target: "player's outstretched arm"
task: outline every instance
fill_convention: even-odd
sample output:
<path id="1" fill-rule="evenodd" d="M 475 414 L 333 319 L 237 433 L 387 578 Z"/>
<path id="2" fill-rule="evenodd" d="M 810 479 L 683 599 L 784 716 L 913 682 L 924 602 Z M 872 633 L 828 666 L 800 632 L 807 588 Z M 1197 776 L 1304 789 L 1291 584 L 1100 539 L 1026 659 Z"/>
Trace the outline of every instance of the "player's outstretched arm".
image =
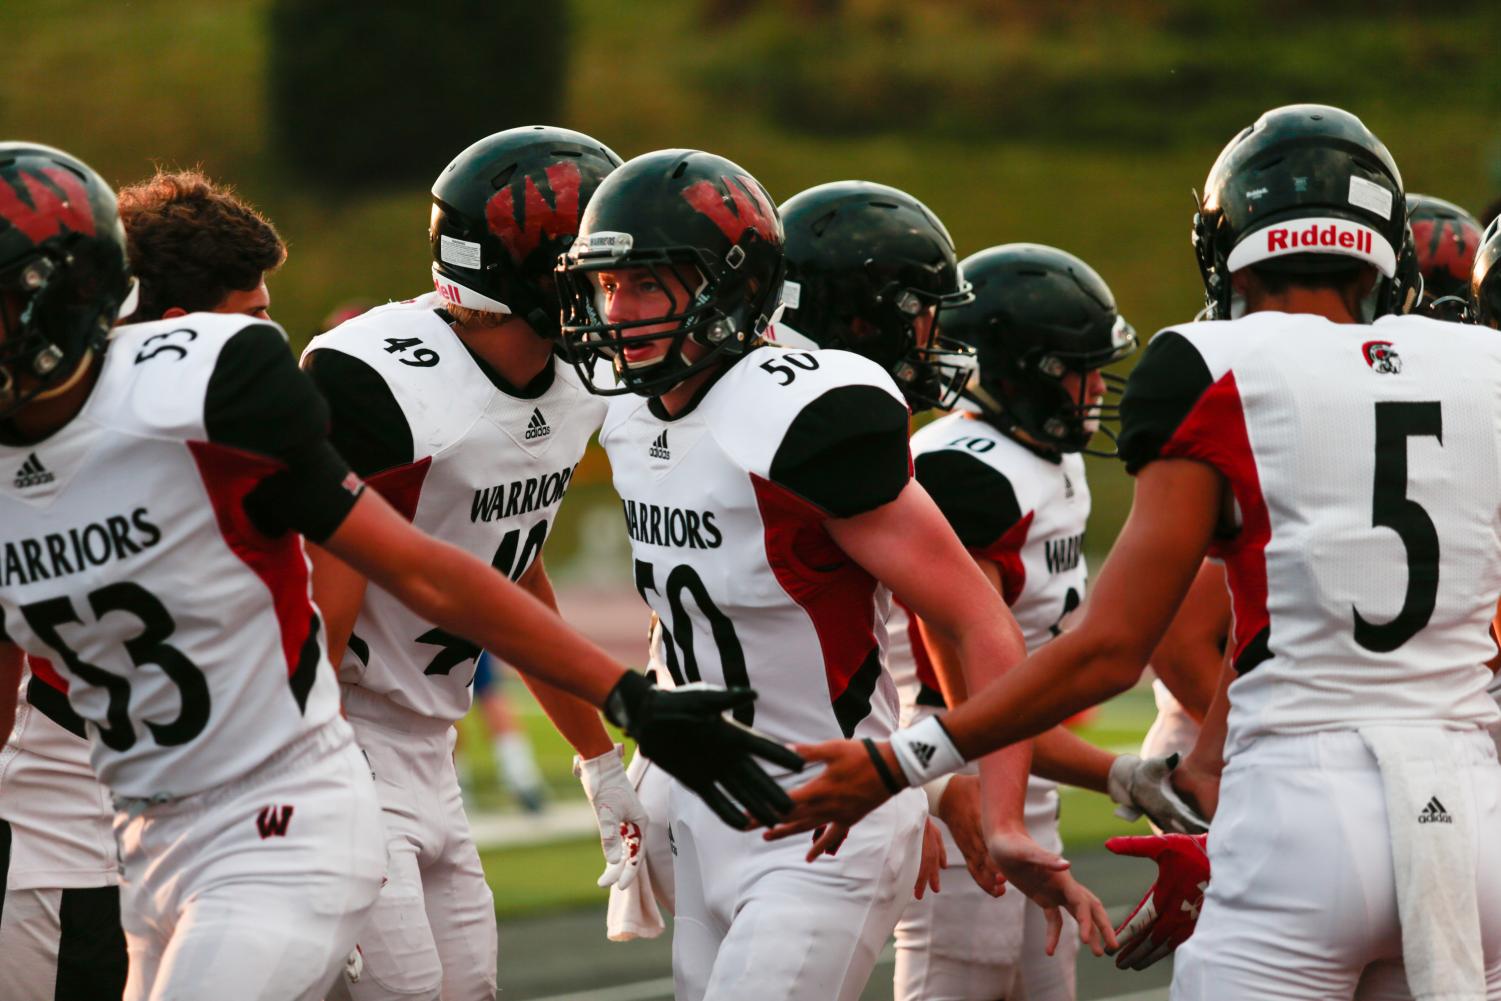
<path id="1" fill-rule="evenodd" d="M 478 644 L 517 668 L 605 710 L 610 719 L 638 741 L 643 753 L 703 798 L 728 825 L 747 827 L 746 812 L 762 823 L 775 823 L 791 804 L 786 794 L 756 763 L 756 757 L 785 768 L 800 769 L 803 760 L 792 751 L 724 718 L 723 714 L 754 700 L 754 691 L 698 686 L 692 690 L 660 691 L 643 676 L 625 669 L 583 636 L 570 629 L 552 609 L 472 555 L 417 531 L 372 491 L 365 490 L 322 546 L 435 625 Z"/>
<path id="2" fill-rule="evenodd" d="M 363 602 L 366 588 L 366 577 L 321 547 L 309 542 L 307 548 L 312 568 L 312 584 L 314 599 L 324 620 L 329 658 L 334 665 L 340 664 Z"/>
<path id="3" fill-rule="evenodd" d="M 915 480 L 909 481 L 895 500 L 854 517 L 829 521 L 826 528 L 842 550 L 890 590 L 919 620 L 925 638 L 932 642 L 946 697 L 951 703 L 981 689 L 1026 656 L 1022 633 L 1000 595 L 996 582 L 989 580 L 964 547 L 926 490 Z M 1024 832 L 1023 812 L 1031 746 L 1019 745 L 981 762 L 985 833 Z M 911 761 L 901 762 L 909 784 L 919 784 L 910 770 Z"/>
<path id="4" fill-rule="evenodd" d="M 1039 733 L 1134 684 L 1197 571 L 1221 512 L 1222 479 L 1214 469 L 1190 460 L 1154 461 L 1139 474 L 1132 513 L 1101 573 L 1082 623 L 1048 644 L 996 682 L 950 711 L 941 724 L 935 720 L 898 732 L 890 745 L 840 741 L 797 747 L 807 760 L 827 763 L 824 773 L 793 791 L 794 810 L 768 837 L 784 837 L 830 822 L 852 824 L 901 788 L 895 744 L 921 742 L 928 746 L 930 767 L 950 771 L 969 760 Z"/>

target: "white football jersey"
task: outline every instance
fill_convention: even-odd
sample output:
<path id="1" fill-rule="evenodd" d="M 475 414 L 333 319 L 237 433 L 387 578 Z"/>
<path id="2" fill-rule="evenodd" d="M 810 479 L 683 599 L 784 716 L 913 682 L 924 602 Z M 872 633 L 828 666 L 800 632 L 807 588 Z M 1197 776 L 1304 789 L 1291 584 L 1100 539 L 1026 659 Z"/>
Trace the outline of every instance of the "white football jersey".
<path id="1" fill-rule="evenodd" d="M 0 603 L 5 637 L 56 669 L 33 663 L 33 671 L 67 693 L 72 707 L 88 724 L 94 771 L 116 794 L 130 797 L 183 796 L 229 782 L 338 714 L 338 699 L 309 585 L 309 567 L 297 529 L 314 533 L 300 507 L 310 490 L 287 498 L 276 491 L 309 475 L 300 456 L 312 455 L 330 463 L 321 489 L 337 494 L 319 520 L 323 534 L 333 530 L 352 505 L 359 487 L 322 441 L 325 410 L 311 384 L 298 372 L 279 328 L 244 316 L 205 313 L 117 328 L 88 402 L 73 420 L 40 443 L 0 445 Z"/>
<path id="2" fill-rule="evenodd" d="M 604 416 L 606 402 L 585 390 L 572 368 L 555 359 L 533 392 L 500 388 L 439 312 L 444 303 L 435 292 L 376 308 L 311 341 L 303 361 L 329 402 L 333 413 L 331 439 L 359 474 L 423 532 L 468 551 L 516 581 L 535 561 L 542 550 L 576 466 Z M 369 587 L 339 668 L 340 680 L 383 695 L 406 708 L 432 718 L 458 720 L 469 710 L 478 646 L 426 623 L 383 589 Z"/>
<path id="3" fill-rule="evenodd" d="M 783 741 L 815 741 L 852 736 L 885 737 L 896 723 L 896 693 L 883 664 L 886 605 L 883 588 L 839 549 L 823 525 L 828 518 L 853 516 L 893 500 L 909 480 L 906 406 L 888 375 L 875 364 L 845 351 L 803 352 L 768 346 L 752 350 L 707 387 L 687 410 L 669 421 L 656 401 L 633 396 L 614 398 L 600 438 L 609 455 L 633 550 L 636 588 L 662 622 L 665 666 L 674 683 L 700 681 L 755 687 L 760 698 L 740 719 Z"/>
<path id="4" fill-rule="evenodd" d="M 108 793 L 93 772 L 83 721 L 73 713 L 63 694 L 25 670 L 21 674 L 14 726 L 0 754 L 0 819 L 11 825 L 11 853 L 6 885 L 9 890 L 82 888 L 118 885 L 119 879 L 112 825 L 115 813 Z"/>
<path id="5" fill-rule="evenodd" d="M 1081 546 L 1091 503 L 1082 455 L 1032 450 L 984 421 L 959 411 L 928 424 L 911 438 L 916 477 L 944 514 L 958 537 L 974 556 L 994 562 L 1000 571 L 1003 597 L 1021 629 L 1029 653 L 1061 633 L 1065 618 L 1083 603 L 1088 571 Z M 944 703 L 936 675 L 914 621 L 903 611 L 893 618 L 893 671 L 900 683 L 904 720 L 910 721 L 941 709 Z M 1057 810 L 1056 783 L 1034 777 L 1028 782 L 1027 822 L 1044 824 Z"/>
<path id="6" fill-rule="evenodd" d="M 1237 521 L 1233 535 L 1215 541 L 1210 554 L 1224 559 L 1235 613 L 1235 662 L 1227 756 L 1262 734 L 1351 729 L 1367 724 L 1444 723 L 1457 728 L 1482 727 L 1498 716 L 1484 665 L 1496 652 L 1488 630 L 1501 588 L 1501 340 L 1493 331 L 1414 316 L 1384 317 L 1372 325 L 1336 324 L 1318 316 L 1260 312 L 1235 320 L 1197 323 L 1159 333 L 1131 377 L 1123 409 L 1122 455 L 1133 473 L 1155 458 L 1187 458 L 1213 465 L 1233 490 Z"/>

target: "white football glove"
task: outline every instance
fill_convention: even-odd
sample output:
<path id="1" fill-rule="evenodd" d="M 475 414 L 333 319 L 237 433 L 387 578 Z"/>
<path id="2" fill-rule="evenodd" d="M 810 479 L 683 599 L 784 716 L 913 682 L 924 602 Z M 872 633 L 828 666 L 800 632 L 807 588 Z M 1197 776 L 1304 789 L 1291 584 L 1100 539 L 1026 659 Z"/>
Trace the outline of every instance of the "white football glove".
<path id="1" fill-rule="evenodd" d="M 1164 756 L 1143 759 L 1134 754 L 1121 754 L 1113 763 L 1108 774 L 1108 791 L 1111 799 L 1118 804 L 1115 814 L 1123 820 L 1133 821 L 1144 815 L 1161 830 L 1170 833 L 1195 835 L 1207 832 L 1209 824 L 1175 792 L 1169 778 L 1180 757 L 1177 753 Z"/>
<path id="2" fill-rule="evenodd" d="M 602 848 L 607 864 L 597 883 L 601 887 L 617 886 L 623 890 L 631 886 L 638 876 L 643 859 L 642 850 L 643 833 L 648 823 L 648 815 L 625 771 L 622 745 L 616 744 L 612 750 L 593 759 L 574 758 L 574 775 L 579 777 L 597 818 Z"/>

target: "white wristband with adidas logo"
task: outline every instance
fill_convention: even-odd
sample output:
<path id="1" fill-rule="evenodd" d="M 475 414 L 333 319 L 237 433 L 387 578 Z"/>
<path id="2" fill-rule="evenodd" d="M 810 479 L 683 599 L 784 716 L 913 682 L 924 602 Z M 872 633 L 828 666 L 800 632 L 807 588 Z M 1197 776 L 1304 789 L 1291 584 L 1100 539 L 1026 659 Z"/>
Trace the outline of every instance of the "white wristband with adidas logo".
<path id="1" fill-rule="evenodd" d="M 965 764 L 965 760 L 955 747 L 937 715 L 926 718 L 908 727 L 894 732 L 890 742 L 904 776 L 910 786 L 922 785 L 933 779 L 960 770 Z"/>

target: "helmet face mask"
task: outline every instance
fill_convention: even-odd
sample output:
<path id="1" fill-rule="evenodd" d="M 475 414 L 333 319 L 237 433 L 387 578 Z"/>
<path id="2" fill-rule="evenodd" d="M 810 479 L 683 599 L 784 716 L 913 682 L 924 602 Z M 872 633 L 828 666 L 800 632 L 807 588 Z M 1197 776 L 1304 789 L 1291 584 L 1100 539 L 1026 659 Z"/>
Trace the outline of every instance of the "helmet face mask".
<path id="1" fill-rule="evenodd" d="M 783 270 L 781 226 L 770 198 L 755 180 L 727 159 L 695 151 L 668 150 L 637 157 L 605 182 L 587 212 L 577 240 L 556 266 L 563 311 L 559 345 L 588 387 L 599 395 L 635 394 L 658 397 L 698 373 L 739 358 L 767 329 L 777 308 Z M 633 301 L 629 310 L 609 310 L 606 283 L 616 280 Z M 597 372 L 602 360 L 613 377 L 607 382 Z M 647 296 L 639 294 L 643 282 L 649 283 Z"/>
<path id="2" fill-rule="evenodd" d="M 1103 279 L 1081 259 L 1055 248 L 1034 244 L 1011 244 L 990 248 L 965 259 L 960 265 L 974 285 L 974 303 L 954 309 L 948 319 L 950 334 L 977 351 L 978 372 L 964 394 L 986 420 L 1003 431 L 1044 450 L 1114 456 L 1115 429 L 1125 378 L 1103 369 L 1130 356 L 1137 346 L 1135 331 L 1117 311 L 1113 295 Z M 1094 435 L 1103 434 L 1111 444 L 1106 450 L 1089 447 Z"/>
<path id="3" fill-rule="evenodd" d="M 0 143 L 0 242 L 0 352 L 0 418 L 7 417 L 33 401 L 59 392 L 92 354 L 102 354 L 117 317 L 134 309 L 135 288 L 126 263 L 125 237 L 112 191 L 94 171 L 66 153 L 35 144 Z"/>
<path id="4" fill-rule="evenodd" d="M 1232 319 L 1244 310 L 1233 289 L 1230 274 L 1244 266 L 1314 274 L 1355 268 L 1360 261 L 1381 272 L 1361 318 L 1367 322 L 1380 315 L 1409 311 L 1421 294 L 1421 278 L 1406 216 L 1400 172 L 1383 144 L 1353 114 L 1324 105 L 1292 105 L 1268 111 L 1225 146 L 1211 169 L 1193 221 L 1192 240 L 1205 289 L 1207 318 Z"/>
<path id="5" fill-rule="evenodd" d="M 844 181 L 819 185 L 791 198 L 782 206 L 787 242 L 789 297 L 784 322 L 819 347 L 849 350 L 872 360 L 890 372 L 913 411 L 953 408 L 975 371 L 974 349 L 941 333 L 945 311 L 970 301 L 973 293 L 959 270 L 951 237 L 936 216 L 918 200 L 895 188 L 863 181 Z"/>

